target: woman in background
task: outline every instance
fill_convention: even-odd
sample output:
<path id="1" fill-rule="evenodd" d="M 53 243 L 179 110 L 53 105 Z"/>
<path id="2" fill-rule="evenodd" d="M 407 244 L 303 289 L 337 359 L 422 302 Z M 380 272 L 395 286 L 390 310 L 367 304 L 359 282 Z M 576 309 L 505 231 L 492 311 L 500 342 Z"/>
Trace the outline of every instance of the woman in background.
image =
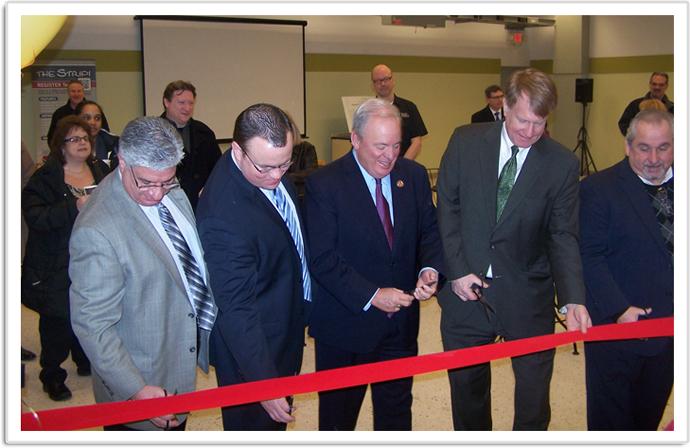
<path id="1" fill-rule="evenodd" d="M 79 376 L 91 375 L 90 363 L 72 330 L 69 307 L 69 289 L 71 282 L 68 274 L 69 256 L 69 240 L 73 225 L 92 188 L 108 174 L 109 170 L 106 164 L 92 155 L 92 143 L 89 125 L 75 114 L 59 120 L 50 143 L 50 152 L 44 165 L 35 172 L 22 192 L 22 212 L 29 230 L 26 252 L 22 268 L 22 304 L 39 313 L 39 329 L 41 345 L 40 363 L 42 370 L 39 376 L 44 390 L 53 401 L 62 401 L 71 398 L 72 394 L 65 384 L 67 373 L 61 366 L 71 353 Z"/>
<path id="2" fill-rule="evenodd" d="M 77 105 L 74 113 L 88 123 L 89 126 L 93 153 L 95 157 L 102 160 L 110 167 L 110 171 L 114 171 L 117 167 L 119 162 L 117 157 L 119 141 L 119 137 L 110 133 L 102 128 L 103 112 L 101 107 L 94 101 L 86 100 Z"/>

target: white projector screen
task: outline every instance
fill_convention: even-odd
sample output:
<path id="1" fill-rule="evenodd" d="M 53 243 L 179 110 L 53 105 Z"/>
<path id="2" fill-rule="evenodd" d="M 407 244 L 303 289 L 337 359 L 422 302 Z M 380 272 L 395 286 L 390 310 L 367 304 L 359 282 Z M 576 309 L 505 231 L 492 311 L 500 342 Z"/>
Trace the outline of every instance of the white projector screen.
<path id="1" fill-rule="evenodd" d="M 236 118 L 246 108 L 257 103 L 271 103 L 290 113 L 293 117 L 302 134 L 306 134 L 306 111 L 304 49 L 304 21 L 284 21 L 192 16 L 136 16 L 134 20 L 140 20 L 143 67 L 144 107 L 145 115 L 159 115 L 164 111 L 162 101 L 164 89 L 171 81 L 182 80 L 189 81 L 195 86 L 197 95 L 193 117 L 207 124 L 215 133 L 218 140 L 227 141 L 231 138 Z"/>

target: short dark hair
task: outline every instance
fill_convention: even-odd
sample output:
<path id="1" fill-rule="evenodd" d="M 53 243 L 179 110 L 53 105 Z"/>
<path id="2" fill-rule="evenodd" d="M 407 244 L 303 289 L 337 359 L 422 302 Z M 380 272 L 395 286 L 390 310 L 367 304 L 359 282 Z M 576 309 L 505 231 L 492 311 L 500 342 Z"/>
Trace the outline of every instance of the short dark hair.
<path id="1" fill-rule="evenodd" d="M 103 110 L 100 105 L 99 106 L 96 102 L 89 100 L 84 100 L 80 103 L 79 103 L 75 109 L 75 115 L 81 115 L 83 108 L 87 105 L 92 105 L 97 106 L 99 110 L 102 117 L 103 115 Z"/>
<path id="2" fill-rule="evenodd" d="M 90 135 L 90 127 L 87 122 L 76 115 L 70 115 L 65 117 L 64 117 L 58 121 L 50 143 L 50 155 L 58 158 L 62 162 L 63 166 L 66 162 L 63 152 L 66 143 L 65 140 L 67 135 L 75 128 L 82 128 L 89 137 L 90 144 L 93 151 L 93 141 Z M 93 161 L 95 158 L 92 153 L 89 157 L 88 161 Z"/>
<path id="3" fill-rule="evenodd" d="M 521 95 L 524 93 L 530 102 L 530 111 L 539 116 L 545 118 L 557 107 L 558 97 L 556 86 L 552 79 L 546 74 L 534 68 L 528 68 L 514 72 L 510 77 L 506 85 L 505 96 L 505 102 L 511 110 L 514 107 Z"/>
<path id="4" fill-rule="evenodd" d="M 650 81 L 649 81 L 651 84 L 653 76 L 660 76 L 664 77 L 666 81 L 665 83 L 668 84 L 669 77 L 668 76 L 666 72 L 659 71 L 661 72 L 653 72 L 651 76 L 650 77 Z"/>
<path id="5" fill-rule="evenodd" d="M 272 145 L 276 147 L 284 147 L 287 143 L 287 139 L 288 133 L 292 132 L 292 128 L 289 117 L 279 108 L 271 104 L 264 103 L 260 103 L 251 106 L 240 113 L 236 120 L 233 135 L 233 139 L 241 148 L 245 149 L 248 141 L 255 137 L 259 137 L 265 139 Z"/>
<path id="6" fill-rule="evenodd" d="M 194 86 L 190 82 L 181 80 L 177 80 L 168 84 L 164 90 L 163 99 L 166 100 L 171 101 L 174 94 L 179 91 L 190 91 L 193 95 L 194 98 L 196 98 L 196 90 Z M 164 109 L 166 104 L 163 101 Z"/>
<path id="7" fill-rule="evenodd" d="M 497 91 L 503 92 L 501 86 L 497 85 L 493 84 L 495 85 L 491 85 L 485 89 L 485 94 L 486 98 L 490 98 L 492 93 L 499 92 Z"/>
<path id="8" fill-rule="evenodd" d="M 67 89 L 73 84 L 79 84 L 83 89 L 84 87 L 84 85 L 79 80 L 75 79 L 72 79 L 68 82 Z"/>

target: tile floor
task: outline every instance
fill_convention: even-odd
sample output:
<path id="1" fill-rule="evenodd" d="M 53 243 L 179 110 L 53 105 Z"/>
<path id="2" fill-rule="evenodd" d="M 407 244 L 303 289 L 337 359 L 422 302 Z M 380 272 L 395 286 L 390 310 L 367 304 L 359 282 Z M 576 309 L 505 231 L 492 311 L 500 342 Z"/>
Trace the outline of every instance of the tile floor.
<path id="1" fill-rule="evenodd" d="M 586 431 L 584 368 L 584 359 L 581 342 L 578 346 L 581 355 L 573 355 L 573 345 L 557 348 L 552 385 L 552 418 L 549 431 Z M 418 431 L 451 431 L 452 427 L 448 381 L 445 370 L 414 377 L 413 430 Z M 90 377 L 80 377 L 76 375 L 76 367 L 70 359 L 62 365 L 68 372 L 67 384 L 74 396 L 68 401 L 59 403 L 51 401 L 43 391 L 38 376 L 40 367 L 37 360 L 26 362 L 26 380 L 22 395 L 24 402 L 35 410 L 55 409 L 63 407 L 94 404 Z M 514 380 L 508 359 L 492 361 L 492 394 L 494 431 L 511 431 L 513 416 L 513 394 Z M 441 352 L 442 348 L 439 326 L 440 308 L 433 297 L 431 300 L 422 304 L 420 333 L 419 338 L 420 355 Z M 316 393 L 295 396 L 296 422 L 289 425 L 288 431 L 316 431 L 318 426 L 317 417 L 318 401 Z M 222 431 L 222 422 L 219 408 L 192 412 L 186 429 L 198 431 Z M 22 346 L 40 354 L 40 345 L 38 335 L 38 315 L 22 306 Z M 357 425 L 357 431 L 372 431 L 372 414 L 371 403 L 368 392 Z M 307 337 L 302 373 L 314 372 L 313 339 Z M 197 390 L 203 390 L 217 387 L 214 370 L 208 376 L 198 371 Z M 665 427 L 673 418 L 673 394 L 667 408 L 661 427 Z M 101 427 L 90 429 L 98 431 Z"/>

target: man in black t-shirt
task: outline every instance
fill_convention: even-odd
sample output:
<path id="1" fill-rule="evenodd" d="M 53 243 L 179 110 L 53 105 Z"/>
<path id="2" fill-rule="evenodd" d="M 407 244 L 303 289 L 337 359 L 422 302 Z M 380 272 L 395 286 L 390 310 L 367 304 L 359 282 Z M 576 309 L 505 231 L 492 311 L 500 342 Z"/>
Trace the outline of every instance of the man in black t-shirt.
<path id="1" fill-rule="evenodd" d="M 393 91 L 394 90 L 395 80 L 391 70 L 386 65 L 378 65 L 372 71 L 372 86 L 377 93 L 377 97 L 389 102 L 397 107 L 401 115 L 402 121 L 402 142 L 399 157 L 403 157 L 414 160 L 421 150 L 421 137 L 428 134 L 427 130 L 416 106 L 413 102 L 396 96 Z"/>

